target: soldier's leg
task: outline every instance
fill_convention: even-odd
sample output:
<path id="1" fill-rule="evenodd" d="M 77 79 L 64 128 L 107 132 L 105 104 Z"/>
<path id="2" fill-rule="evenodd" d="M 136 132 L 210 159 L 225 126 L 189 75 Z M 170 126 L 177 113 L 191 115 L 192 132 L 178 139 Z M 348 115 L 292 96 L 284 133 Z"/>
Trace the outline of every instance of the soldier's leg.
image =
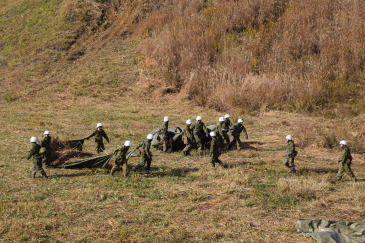
<path id="1" fill-rule="evenodd" d="M 216 159 L 215 161 L 215 157 L 216 156 L 212 155 L 210 160 L 210 164 L 211 163 L 213 167 L 215 167 Z"/>
<path id="2" fill-rule="evenodd" d="M 294 157 L 290 157 L 289 160 L 289 167 L 292 173 L 296 173 L 296 171 L 294 161 Z"/>
<path id="3" fill-rule="evenodd" d="M 187 144 L 187 146 L 186 144 L 183 150 L 183 152 L 184 156 L 188 156 L 190 153 L 192 147 L 191 144 Z"/>
<path id="4" fill-rule="evenodd" d="M 217 161 L 216 161 L 220 166 L 224 168 L 224 163 L 220 160 L 218 156 L 217 157 Z"/>
<path id="5" fill-rule="evenodd" d="M 37 164 L 36 159 L 33 163 L 33 169 L 31 175 L 32 178 L 35 178 L 37 170 Z"/>
<path id="6" fill-rule="evenodd" d="M 351 165 L 352 164 L 348 164 L 347 163 L 346 168 L 347 166 L 346 171 L 353 181 L 356 182 L 357 180 L 357 179 L 352 170 Z"/>
<path id="7" fill-rule="evenodd" d="M 147 157 L 146 164 L 146 170 L 148 170 L 149 172 L 151 165 L 152 159 L 148 158 Z"/>
<path id="8" fill-rule="evenodd" d="M 123 172 L 122 172 L 124 177 L 127 177 L 129 173 L 129 169 L 127 161 L 124 161 L 122 165 L 122 168 Z"/>
<path id="9" fill-rule="evenodd" d="M 44 170 L 42 166 L 42 159 L 38 159 L 36 163 L 36 171 L 39 171 L 42 176 L 42 177 L 47 178 L 48 178 L 48 177 Z"/>
<path id="10" fill-rule="evenodd" d="M 289 165 L 289 161 L 290 157 L 288 156 L 287 156 L 284 161 L 284 165 L 289 168 L 290 168 Z"/>
<path id="11" fill-rule="evenodd" d="M 336 178 L 338 179 L 336 180 L 341 180 L 344 174 L 345 170 L 344 166 L 341 162 Z"/>
<path id="12" fill-rule="evenodd" d="M 120 166 L 119 163 L 115 163 L 117 164 L 114 164 L 111 170 L 110 174 L 111 176 L 118 170 L 120 170 Z"/>
<path id="13" fill-rule="evenodd" d="M 224 137 L 225 142 L 225 146 L 228 150 L 229 148 L 230 142 L 230 138 L 228 134 L 225 134 Z"/>
<path id="14" fill-rule="evenodd" d="M 197 147 L 198 150 L 202 150 L 202 142 L 199 136 L 195 135 L 194 135 Z"/>
<path id="15" fill-rule="evenodd" d="M 236 142 L 237 150 L 241 150 L 241 147 L 242 143 L 239 136 L 236 138 Z"/>

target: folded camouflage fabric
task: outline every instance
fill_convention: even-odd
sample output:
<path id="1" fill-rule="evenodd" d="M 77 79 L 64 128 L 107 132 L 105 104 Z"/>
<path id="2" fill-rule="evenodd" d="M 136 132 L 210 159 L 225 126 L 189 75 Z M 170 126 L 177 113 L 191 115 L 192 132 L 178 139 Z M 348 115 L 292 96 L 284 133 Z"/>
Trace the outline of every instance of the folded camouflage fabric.
<path id="1" fill-rule="evenodd" d="M 365 243 L 365 221 L 349 222 L 334 221 L 330 221 L 318 219 L 299 219 L 296 224 L 296 228 L 299 233 L 303 233 L 306 237 L 311 237 L 319 243 Z"/>

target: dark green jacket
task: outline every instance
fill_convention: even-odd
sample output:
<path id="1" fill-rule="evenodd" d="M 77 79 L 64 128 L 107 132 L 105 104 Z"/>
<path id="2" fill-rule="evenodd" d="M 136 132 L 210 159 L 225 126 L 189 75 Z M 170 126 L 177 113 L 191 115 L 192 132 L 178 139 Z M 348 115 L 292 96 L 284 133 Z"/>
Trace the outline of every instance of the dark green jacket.
<path id="1" fill-rule="evenodd" d="M 145 140 L 135 148 L 138 149 L 142 148 L 141 151 L 142 156 L 145 156 L 149 158 L 152 158 L 152 154 L 150 148 L 151 150 L 151 140 L 145 139 L 147 140 Z"/>
<path id="2" fill-rule="evenodd" d="M 41 142 L 41 147 L 44 147 L 46 150 L 47 152 L 50 148 L 51 142 L 51 137 L 49 136 L 44 136 L 44 137 Z"/>
<path id="3" fill-rule="evenodd" d="M 116 161 L 127 161 L 126 156 L 128 152 L 129 148 L 130 147 L 126 147 L 123 145 L 122 147 L 114 152 L 114 154 L 116 157 Z"/>
<path id="4" fill-rule="evenodd" d="M 339 160 L 339 163 L 351 163 L 352 161 L 352 157 L 351 152 L 348 146 L 344 146 L 343 149 L 341 156 Z"/>
<path id="5" fill-rule="evenodd" d="M 199 121 L 201 122 L 197 121 L 192 127 L 193 132 L 195 135 L 199 135 L 200 136 L 204 135 L 208 136 L 209 134 L 208 135 L 208 130 L 204 123 L 205 122 Z"/>
<path id="6" fill-rule="evenodd" d="M 184 144 L 194 143 L 195 141 L 193 131 L 191 127 L 192 126 L 187 126 L 183 129 L 182 133 Z"/>
<path id="7" fill-rule="evenodd" d="M 108 143 L 109 141 L 109 139 L 106 133 L 103 129 L 97 129 L 96 131 L 91 134 L 91 135 L 86 138 L 87 139 L 91 138 L 91 137 L 95 136 L 95 142 L 102 142 L 104 137 L 107 141 Z"/>
<path id="8" fill-rule="evenodd" d="M 40 152 L 41 147 L 40 145 L 36 143 L 32 143 L 32 147 L 31 150 L 30 150 L 27 158 L 28 160 L 32 158 L 33 157 L 34 159 L 38 159 L 42 158 L 42 154 Z"/>
<path id="9" fill-rule="evenodd" d="M 169 126 L 169 122 L 167 121 L 168 122 L 163 122 L 161 130 L 162 135 L 163 134 L 167 134 Z"/>
<path id="10" fill-rule="evenodd" d="M 223 125 L 223 129 L 227 131 L 228 132 L 232 126 L 232 125 L 231 121 L 227 118 L 224 122 Z"/>
<path id="11" fill-rule="evenodd" d="M 225 124 L 224 122 L 218 122 L 218 123 L 215 130 L 217 134 L 223 137 L 226 133 L 227 135 L 227 130 L 225 130 L 224 125 L 225 127 L 224 123 Z"/>
<path id="12" fill-rule="evenodd" d="M 219 156 L 220 154 L 221 149 L 220 148 L 221 145 L 219 139 L 217 137 L 213 137 L 211 141 L 210 148 L 210 156 Z"/>
<path id="13" fill-rule="evenodd" d="M 297 155 L 297 151 L 296 151 L 294 142 L 291 140 L 289 140 L 287 144 L 287 156 L 290 157 L 295 157 Z"/>
<path id="14" fill-rule="evenodd" d="M 243 132 L 245 135 L 247 140 L 248 138 L 248 136 L 247 131 L 243 124 L 239 123 L 238 123 L 231 128 L 231 133 L 233 137 L 241 136 L 239 135 Z"/>

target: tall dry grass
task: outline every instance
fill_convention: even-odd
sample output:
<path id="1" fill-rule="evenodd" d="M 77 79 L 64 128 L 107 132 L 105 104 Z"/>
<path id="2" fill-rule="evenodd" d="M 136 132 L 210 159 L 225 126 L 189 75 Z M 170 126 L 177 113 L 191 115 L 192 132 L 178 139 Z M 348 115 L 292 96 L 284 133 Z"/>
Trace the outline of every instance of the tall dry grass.
<path id="1" fill-rule="evenodd" d="M 298 0 L 266 0 L 254 1 L 250 0 L 224 1 L 177 0 L 173 1 L 159 1 L 164 3 L 156 10 L 151 12 L 139 28 L 139 32 L 147 36 L 146 41 L 140 46 L 146 55 L 146 69 L 159 69 L 162 75 L 153 78 L 163 80 L 166 86 L 172 87 L 177 91 L 184 91 L 189 98 L 202 105 L 210 106 L 219 110 L 234 107 L 257 109 L 264 105 L 273 108 L 296 110 L 310 110 L 339 102 L 360 103 L 363 98 L 365 45 L 365 3 L 361 1 L 317 0 L 302 1 Z"/>

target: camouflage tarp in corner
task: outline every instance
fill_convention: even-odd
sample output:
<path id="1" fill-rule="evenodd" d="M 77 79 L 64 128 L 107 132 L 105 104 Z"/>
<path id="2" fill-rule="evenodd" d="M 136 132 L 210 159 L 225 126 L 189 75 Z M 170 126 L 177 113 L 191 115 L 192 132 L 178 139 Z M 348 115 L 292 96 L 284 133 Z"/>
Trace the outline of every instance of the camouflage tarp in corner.
<path id="1" fill-rule="evenodd" d="M 334 221 L 330 221 L 318 219 L 298 219 L 296 226 L 298 232 L 302 233 L 306 236 L 311 237 L 319 243 L 365 243 L 365 221 L 349 222 Z"/>

